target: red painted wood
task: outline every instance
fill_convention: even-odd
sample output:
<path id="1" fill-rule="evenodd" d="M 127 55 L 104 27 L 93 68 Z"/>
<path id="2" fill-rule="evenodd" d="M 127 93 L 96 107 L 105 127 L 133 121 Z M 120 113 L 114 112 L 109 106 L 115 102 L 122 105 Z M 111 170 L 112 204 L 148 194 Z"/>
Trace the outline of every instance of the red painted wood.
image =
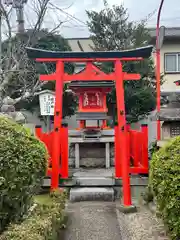
<path id="1" fill-rule="evenodd" d="M 102 81 L 102 79 L 108 81 L 116 79 L 114 73 L 107 74 L 103 73 L 99 73 L 99 75 L 97 75 L 91 72 L 89 73 L 87 72 L 83 73 L 85 72 L 77 74 L 70 75 L 66 73 L 64 75 L 63 80 L 64 82 L 77 81 L 90 81 L 88 80 L 95 81 Z M 138 80 L 142 77 L 141 76 L 140 74 L 136 74 L 124 73 L 123 75 L 123 79 L 126 80 Z M 40 80 L 43 81 L 52 81 L 56 80 L 56 74 L 52 73 L 54 74 L 50 74 L 46 75 L 42 74 L 40 76 Z"/>
<path id="2" fill-rule="evenodd" d="M 82 106 L 81 111 L 88 110 L 90 110 L 95 109 L 99 111 L 99 110 L 103 110 L 104 105 L 103 98 L 105 94 L 105 92 L 103 95 L 102 91 L 99 91 L 95 88 L 91 88 L 91 90 L 86 90 L 88 91 L 84 90 L 82 93 Z M 86 96 L 88 101 L 86 104 L 85 100 Z M 98 102 L 98 97 L 99 99 L 99 105 Z M 106 102 L 105 105 L 106 107 Z"/>
<path id="3" fill-rule="evenodd" d="M 102 129 L 108 128 L 107 127 L 107 121 L 106 120 L 102 120 Z"/>
<path id="4" fill-rule="evenodd" d="M 127 143 L 126 141 L 127 147 L 127 156 L 129 163 L 130 166 L 131 153 L 130 152 L 131 150 L 130 145 L 131 147 L 130 143 L 131 145 L 130 138 L 130 126 L 128 123 L 126 126 L 127 131 L 126 129 L 127 133 Z"/>
<path id="5" fill-rule="evenodd" d="M 80 122 L 79 120 L 79 125 L 80 129 L 84 129 L 85 127 L 85 120 L 81 120 Z"/>
<path id="6" fill-rule="evenodd" d="M 82 88 L 72 87 L 73 92 L 78 96 L 79 100 L 79 105 L 78 112 L 108 112 L 108 109 L 106 103 L 106 97 L 107 93 L 111 91 L 112 88 L 108 87 L 110 88 L 104 87 L 106 88 L 100 87 L 102 88 L 98 87 L 91 87 L 90 89 L 86 88 Z M 86 94 L 88 99 L 88 103 L 85 104 L 84 102 L 85 98 L 85 94 Z M 99 104 L 97 104 L 98 97 L 99 97 Z M 97 97 L 96 95 L 97 93 L 98 95 Z"/>
<path id="7" fill-rule="evenodd" d="M 141 126 L 142 130 L 142 134 L 143 138 L 142 143 L 142 157 L 141 162 L 143 167 L 148 168 L 148 164 L 149 166 L 148 161 L 148 127 L 147 125 L 143 125 Z"/>
<path id="8" fill-rule="evenodd" d="M 134 167 L 138 167 L 139 161 L 139 156 L 140 152 L 139 149 L 140 151 L 139 145 L 140 147 L 139 137 L 138 139 L 139 135 L 139 132 L 137 131 L 133 131 L 133 137 L 134 139 L 133 144 L 134 146 L 133 151 L 134 149 L 133 153 L 134 163 Z"/>
<path id="9" fill-rule="evenodd" d="M 35 134 L 40 140 L 42 137 L 42 129 L 39 125 L 39 127 L 35 127 Z"/>
<path id="10" fill-rule="evenodd" d="M 62 127 L 60 131 L 61 131 L 61 140 L 62 138 L 61 143 L 61 177 L 65 179 L 69 178 L 68 177 L 68 128 L 66 127 Z"/>
<path id="11" fill-rule="evenodd" d="M 114 146 L 115 154 L 114 152 L 115 158 L 115 176 L 116 178 L 120 178 L 122 176 L 121 171 L 122 167 L 121 163 L 122 163 L 120 159 L 120 152 L 121 148 L 120 150 L 119 137 L 119 131 L 118 126 L 115 126 L 114 129 L 115 133 Z"/>
<path id="12" fill-rule="evenodd" d="M 60 159 L 61 153 L 60 149 L 61 139 L 60 133 L 62 118 L 62 106 L 63 86 L 63 78 L 64 66 L 63 62 L 58 61 L 56 65 L 56 83 L 55 102 L 55 108 L 54 127 L 54 136 L 53 143 L 52 162 L 52 174 L 51 185 L 51 189 L 57 189 L 59 185 L 59 173 Z"/>
<path id="13" fill-rule="evenodd" d="M 40 127 L 36 127 L 35 129 L 35 133 L 36 135 L 39 139 L 40 140 L 44 143 L 47 149 L 49 156 L 48 163 L 48 167 L 49 169 L 50 164 L 51 166 L 52 160 L 52 146 L 53 136 L 53 132 L 49 133 L 44 133 L 42 132 L 42 128 Z M 48 174 L 48 170 L 47 168 L 47 176 Z"/>
<path id="14" fill-rule="evenodd" d="M 140 74 L 124 73 L 123 78 L 123 80 L 140 80 L 141 76 Z"/>
<path id="15" fill-rule="evenodd" d="M 52 168 L 48 168 L 47 171 L 47 176 L 50 176 L 51 178 L 52 172 Z"/>
<path id="16" fill-rule="evenodd" d="M 67 74 L 64 75 L 64 81 L 66 82 L 79 80 L 77 81 L 90 81 L 88 80 L 95 81 L 102 81 L 102 79 L 106 81 L 116 81 L 115 74 L 116 73 L 103 74 L 105 73 L 97 75 L 91 72 L 90 73 L 82 72 L 83 73 L 75 74 L 71 75 Z M 137 74 L 123 73 L 123 80 L 139 80 L 141 78 L 140 74 Z"/>
<path id="17" fill-rule="evenodd" d="M 86 74 L 86 71 L 78 74 L 76 74 L 70 75 L 66 73 L 64 75 L 64 82 L 75 81 L 90 81 L 88 80 L 95 81 L 100 81 L 104 80 L 106 81 L 110 81 L 114 79 L 114 73 L 106 74 L 100 74 L 96 75 L 96 74 L 92 72 L 87 72 Z"/>
<path id="18" fill-rule="evenodd" d="M 116 61 L 115 64 L 116 84 L 116 92 L 117 104 L 118 130 L 118 134 L 117 132 L 120 152 L 120 159 L 122 167 L 122 171 L 123 189 L 123 202 L 125 206 L 129 206 L 132 204 L 131 199 L 130 179 L 129 176 L 129 162 L 127 154 L 127 146 L 126 141 L 127 143 L 126 124 L 125 112 L 124 95 L 123 76 L 122 64 L 120 61 Z"/>
<path id="19" fill-rule="evenodd" d="M 56 73 L 48 75 L 41 75 L 40 78 L 43 81 L 47 81 L 56 80 L 56 94 L 54 124 L 54 129 L 53 133 L 44 135 L 40 130 L 37 130 L 37 135 L 46 145 L 52 157 L 52 168 L 48 168 L 47 173 L 52 175 L 51 188 L 54 189 L 58 188 L 59 178 L 60 173 L 64 178 L 68 177 L 68 133 L 67 128 L 61 128 L 62 114 L 62 105 L 63 83 L 69 81 L 77 80 L 82 81 L 87 81 L 91 80 L 98 81 L 104 80 L 108 81 L 113 80 L 116 84 L 118 126 L 115 127 L 115 173 L 117 178 L 122 177 L 123 183 L 123 187 L 124 205 L 127 206 L 131 205 L 131 197 L 129 173 L 148 173 L 147 142 L 147 129 L 142 127 L 142 133 L 136 132 L 135 133 L 130 130 L 129 126 L 126 126 L 123 84 L 124 80 L 140 80 L 140 74 L 131 74 L 122 72 L 122 61 L 133 61 L 142 60 L 142 58 L 100 59 L 36 59 L 40 62 L 56 62 Z M 78 74 L 69 75 L 64 72 L 64 67 L 63 62 L 87 62 L 86 70 Z M 93 62 L 108 62 L 110 61 L 115 62 L 115 72 L 108 74 L 106 74 L 94 65 Z M 88 107 L 83 109 L 83 102 L 82 97 L 79 97 L 80 101 L 79 110 L 84 111 L 95 111 L 100 109 L 93 107 Z M 102 90 L 103 96 L 103 105 L 102 110 L 107 111 L 106 103 L 106 91 Z M 130 155 L 135 159 L 135 167 L 130 167 Z M 79 88 L 77 93 L 81 95 Z M 61 167 L 60 164 L 60 158 L 61 160 Z"/>
<path id="20" fill-rule="evenodd" d="M 46 74 L 48 75 L 41 74 L 40 76 L 40 80 L 43 81 L 52 81 L 56 80 L 56 74 L 54 73 L 50 74 Z"/>

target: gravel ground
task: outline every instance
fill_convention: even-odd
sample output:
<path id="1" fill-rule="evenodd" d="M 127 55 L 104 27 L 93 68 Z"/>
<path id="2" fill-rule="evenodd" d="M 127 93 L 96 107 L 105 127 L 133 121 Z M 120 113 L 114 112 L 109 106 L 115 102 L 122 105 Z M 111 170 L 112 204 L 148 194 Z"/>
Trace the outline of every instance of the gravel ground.
<path id="1" fill-rule="evenodd" d="M 65 233 L 64 240 L 125 240 L 121 238 L 119 225 L 117 219 L 116 210 L 116 206 L 115 202 L 78 202 L 74 203 L 69 203 L 68 209 L 69 215 L 69 222 Z"/>
<path id="2" fill-rule="evenodd" d="M 135 213 L 124 214 L 118 210 L 119 202 L 77 202 L 75 203 L 68 203 L 68 209 L 69 221 L 64 236 L 60 239 L 69 240 L 170 240 L 166 235 L 164 226 L 160 220 L 148 209 L 144 206 L 138 207 L 138 211 Z"/>
<path id="3" fill-rule="evenodd" d="M 161 220 L 159 219 L 153 214 L 144 206 L 140 206 L 142 207 L 138 207 L 138 211 L 136 213 L 126 214 L 120 213 L 118 209 L 116 209 L 117 215 L 118 220 L 121 232 L 122 239 L 125 240 L 169 240 L 169 239 L 166 235 L 164 226 Z"/>

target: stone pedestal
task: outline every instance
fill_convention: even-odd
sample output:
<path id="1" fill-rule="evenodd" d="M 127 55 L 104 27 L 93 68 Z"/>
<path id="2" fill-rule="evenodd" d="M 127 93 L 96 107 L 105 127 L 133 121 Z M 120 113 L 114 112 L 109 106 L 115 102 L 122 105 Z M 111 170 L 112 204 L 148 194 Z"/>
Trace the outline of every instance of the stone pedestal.
<path id="1" fill-rule="evenodd" d="M 132 213 L 138 212 L 137 211 L 137 209 L 135 205 L 125 206 L 122 204 L 116 204 L 116 208 L 121 212 L 125 214 Z"/>
<path id="2" fill-rule="evenodd" d="M 69 134 L 69 166 L 77 168 L 83 167 L 86 168 L 109 168 L 114 165 L 114 131 L 112 130 L 103 130 L 104 131 L 103 133 L 99 138 L 95 139 L 85 139 L 80 135 L 79 131 L 70 131 Z"/>
<path id="3" fill-rule="evenodd" d="M 174 92 L 175 93 L 169 92 L 170 93 L 163 92 L 165 93 L 161 94 L 167 97 L 168 95 L 168 100 L 166 105 L 165 106 L 161 108 L 160 112 L 156 113 L 154 120 L 158 120 L 162 122 L 161 136 L 161 140 L 157 142 L 157 146 L 159 147 L 163 147 L 167 142 L 168 140 L 172 138 L 180 135 L 180 105 L 179 96 Z"/>

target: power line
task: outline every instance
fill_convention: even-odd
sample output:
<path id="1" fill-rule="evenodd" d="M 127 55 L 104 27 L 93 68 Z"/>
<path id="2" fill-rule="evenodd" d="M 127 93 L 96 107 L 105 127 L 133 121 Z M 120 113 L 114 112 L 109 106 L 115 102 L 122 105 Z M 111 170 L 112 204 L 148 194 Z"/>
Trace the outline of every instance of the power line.
<path id="1" fill-rule="evenodd" d="M 51 6 L 57 9 L 63 13 L 67 16 L 74 20 L 75 20 L 82 23 L 82 24 L 87 26 L 87 23 L 76 17 L 69 13 L 68 13 L 62 9 L 52 3 L 49 3 Z"/>

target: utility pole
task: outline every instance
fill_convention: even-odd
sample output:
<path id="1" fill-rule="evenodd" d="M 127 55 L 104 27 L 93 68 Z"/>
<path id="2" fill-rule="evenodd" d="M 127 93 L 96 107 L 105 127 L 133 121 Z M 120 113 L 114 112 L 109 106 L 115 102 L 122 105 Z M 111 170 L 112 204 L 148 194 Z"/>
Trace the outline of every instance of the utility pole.
<path id="1" fill-rule="evenodd" d="M 161 95 L 160 84 L 160 60 L 161 62 L 160 55 L 160 49 L 163 42 L 164 35 L 165 33 L 165 29 L 164 27 L 160 28 L 160 20 L 161 12 L 164 2 L 164 0 L 161 0 L 158 12 L 157 20 L 156 33 L 156 83 L 157 101 L 156 105 L 157 115 L 158 115 L 160 111 L 161 102 L 160 99 Z M 159 141 L 161 138 L 161 125 L 160 120 L 157 120 L 157 140 Z"/>
<path id="2" fill-rule="evenodd" d="M 24 24 L 24 4 L 26 4 L 28 0 L 4 0 L 4 3 L 7 5 L 12 5 L 12 7 L 16 9 L 17 23 L 18 24 L 17 27 L 17 33 L 24 33 L 25 29 Z"/>
<path id="3" fill-rule="evenodd" d="M 6 5 L 10 6 L 11 4 L 12 8 L 16 10 L 16 15 L 17 19 L 16 17 L 17 25 L 17 33 L 16 35 L 18 39 L 20 45 L 21 41 L 22 34 L 25 32 L 24 21 L 24 4 L 26 4 L 28 0 L 4 0 Z M 17 59 L 21 60 L 21 51 L 19 47 L 17 50 Z M 22 60 L 20 63 L 20 69 L 22 66 Z"/>
<path id="4" fill-rule="evenodd" d="M 24 24 L 24 4 L 27 3 L 27 0 L 26 1 L 20 0 L 14 0 L 14 8 L 16 9 L 17 21 L 18 25 L 17 27 L 17 31 L 19 34 L 24 33 L 25 29 Z"/>

